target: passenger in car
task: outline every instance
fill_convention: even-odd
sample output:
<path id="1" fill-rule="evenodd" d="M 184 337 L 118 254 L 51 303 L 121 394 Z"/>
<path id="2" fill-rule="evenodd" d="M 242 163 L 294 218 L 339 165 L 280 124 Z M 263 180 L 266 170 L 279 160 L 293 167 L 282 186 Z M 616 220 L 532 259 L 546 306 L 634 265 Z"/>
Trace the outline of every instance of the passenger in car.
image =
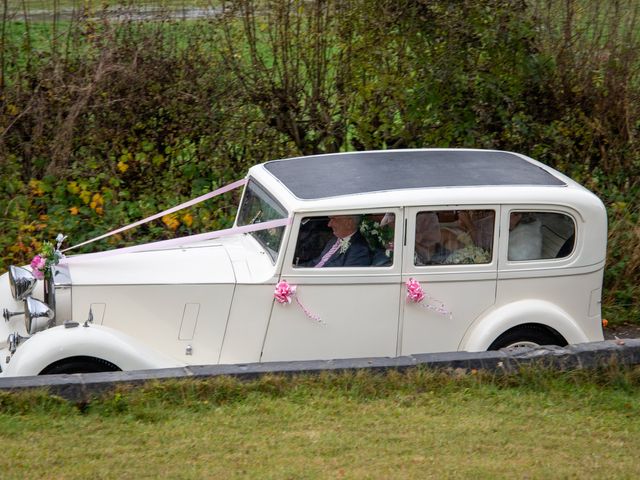
<path id="1" fill-rule="evenodd" d="M 425 265 L 440 264 L 446 259 L 450 252 L 441 244 L 442 238 L 441 228 L 438 217 L 435 212 L 421 212 L 417 215 L 416 222 L 415 255 L 415 265 Z"/>
<path id="2" fill-rule="evenodd" d="M 460 211 L 458 214 L 458 223 L 461 228 L 469 234 L 475 245 L 486 250 L 491 250 L 493 241 L 494 217 L 493 211 Z"/>
<path id="3" fill-rule="evenodd" d="M 344 215 L 342 216 L 330 216 L 328 225 L 332 230 L 334 237 L 327 242 L 320 255 L 314 259 L 307 266 L 311 266 L 315 268 L 326 267 L 369 266 L 371 263 L 371 253 L 368 245 L 366 241 L 359 231 L 360 216 L 356 215 Z"/>
<path id="4" fill-rule="evenodd" d="M 509 219 L 509 229 L 508 256 L 508 260 L 532 260 L 542 258 L 542 238 L 541 223 L 533 213 L 523 212 L 512 212 Z"/>

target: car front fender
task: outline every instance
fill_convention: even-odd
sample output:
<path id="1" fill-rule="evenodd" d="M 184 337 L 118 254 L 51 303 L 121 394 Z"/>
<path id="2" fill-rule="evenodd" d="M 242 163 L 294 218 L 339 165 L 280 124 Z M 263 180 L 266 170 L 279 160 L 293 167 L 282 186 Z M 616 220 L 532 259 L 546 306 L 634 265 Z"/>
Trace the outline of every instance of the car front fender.
<path id="1" fill-rule="evenodd" d="M 92 324 L 85 327 L 81 324 L 76 324 L 70 328 L 66 326 L 59 326 L 38 333 L 27 339 L 22 341 L 15 352 L 10 358 L 9 362 L 2 365 L 2 376 L 14 376 L 37 375 L 45 368 L 55 362 L 77 356 L 88 356 L 102 359 L 112 363 L 122 370 L 133 370 L 176 367 L 184 366 L 184 363 L 153 350 L 135 339 L 108 327 Z"/>
<path id="2" fill-rule="evenodd" d="M 524 300 L 510 303 L 488 313 L 478 320 L 468 329 L 459 346 L 459 350 L 474 351 L 486 351 L 493 341 L 504 332 L 519 325 L 528 324 L 538 324 L 550 327 L 554 329 L 565 338 L 568 343 L 579 343 L 589 341 L 588 337 L 579 327 L 575 320 L 564 311 L 553 304 L 542 300 Z"/>

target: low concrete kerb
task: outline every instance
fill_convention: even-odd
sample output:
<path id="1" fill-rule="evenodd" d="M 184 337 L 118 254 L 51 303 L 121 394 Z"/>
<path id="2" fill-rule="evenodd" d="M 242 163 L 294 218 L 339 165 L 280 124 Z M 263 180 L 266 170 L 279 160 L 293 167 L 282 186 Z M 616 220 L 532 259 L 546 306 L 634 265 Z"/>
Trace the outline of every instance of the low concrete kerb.
<path id="1" fill-rule="evenodd" d="M 51 393 L 75 402 L 85 402 L 112 390 L 118 385 L 140 385 L 150 381 L 189 378 L 203 379 L 221 376 L 229 376 L 244 379 L 256 378 L 266 374 L 282 374 L 286 375 L 363 370 L 377 371 L 400 370 L 420 366 L 432 369 L 458 372 L 476 370 L 510 373 L 519 371 L 524 366 L 539 365 L 564 371 L 579 369 L 591 369 L 609 366 L 613 364 L 630 366 L 640 364 L 640 338 L 586 343 L 561 347 L 549 346 L 523 349 L 480 352 L 456 352 L 421 354 L 391 358 L 387 357 L 258 363 L 230 365 L 206 365 L 177 368 L 101 373 L 0 378 L 0 390 L 16 391 L 28 389 L 46 389 Z"/>

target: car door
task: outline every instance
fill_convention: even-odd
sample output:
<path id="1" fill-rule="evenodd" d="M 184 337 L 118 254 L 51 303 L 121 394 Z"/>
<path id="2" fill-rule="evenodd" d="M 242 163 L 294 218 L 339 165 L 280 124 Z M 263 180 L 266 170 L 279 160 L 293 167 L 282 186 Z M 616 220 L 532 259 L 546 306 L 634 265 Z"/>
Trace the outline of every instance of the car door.
<path id="1" fill-rule="evenodd" d="M 473 206 L 427 207 L 412 207 L 405 210 L 407 226 L 403 259 L 403 273 L 402 280 L 404 284 L 400 338 L 400 353 L 404 355 L 419 353 L 453 351 L 457 350 L 466 331 L 472 322 L 495 303 L 497 271 L 497 241 L 499 229 L 499 206 L 477 205 Z M 406 282 L 414 280 L 414 287 L 424 292 L 424 298 L 418 302 L 419 296 L 414 295 L 414 300 L 407 298 Z"/>
<path id="2" fill-rule="evenodd" d="M 290 304 L 274 301 L 263 347 L 261 361 L 322 359 L 396 355 L 401 291 L 401 270 L 402 250 L 394 247 L 401 244 L 403 218 L 401 208 L 388 208 L 346 212 L 328 212 L 296 215 L 280 278 L 296 290 Z M 349 249 L 354 248 L 365 239 L 369 249 L 369 264 L 349 264 L 339 265 L 334 261 L 327 261 L 326 266 L 316 267 L 329 251 L 328 245 L 336 239 L 328 227 L 332 218 L 347 215 L 358 217 L 357 235 L 351 236 Z M 334 260 L 341 255 L 339 251 L 333 254 Z M 350 250 L 346 249 L 343 256 L 347 259 Z"/>

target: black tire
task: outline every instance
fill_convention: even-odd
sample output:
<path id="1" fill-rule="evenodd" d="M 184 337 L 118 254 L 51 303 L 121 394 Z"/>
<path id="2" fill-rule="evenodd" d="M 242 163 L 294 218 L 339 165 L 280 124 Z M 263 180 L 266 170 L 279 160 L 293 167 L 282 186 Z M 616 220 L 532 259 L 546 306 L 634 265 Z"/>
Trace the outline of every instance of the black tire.
<path id="1" fill-rule="evenodd" d="M 528 324 L 515 327 L 501 334 L 490 346 L 487 350 L 498 350 L 502 348 L 514 347 L 535 346 L 548 345 L 567 346 L 567 341 L 559 333 L 552 329 L 541 325 L 532 324 Z"/>
<path id="2" fill-rule="evenodd" d="M 40 372 L 40 375 L 65 374 L 84 373 L 93 373 L 118 371 L 122 370 L 114 364 L 105 360 L 98 358 L 86 356 L 78 356 L 60 360 L 48 366 Z"/>

